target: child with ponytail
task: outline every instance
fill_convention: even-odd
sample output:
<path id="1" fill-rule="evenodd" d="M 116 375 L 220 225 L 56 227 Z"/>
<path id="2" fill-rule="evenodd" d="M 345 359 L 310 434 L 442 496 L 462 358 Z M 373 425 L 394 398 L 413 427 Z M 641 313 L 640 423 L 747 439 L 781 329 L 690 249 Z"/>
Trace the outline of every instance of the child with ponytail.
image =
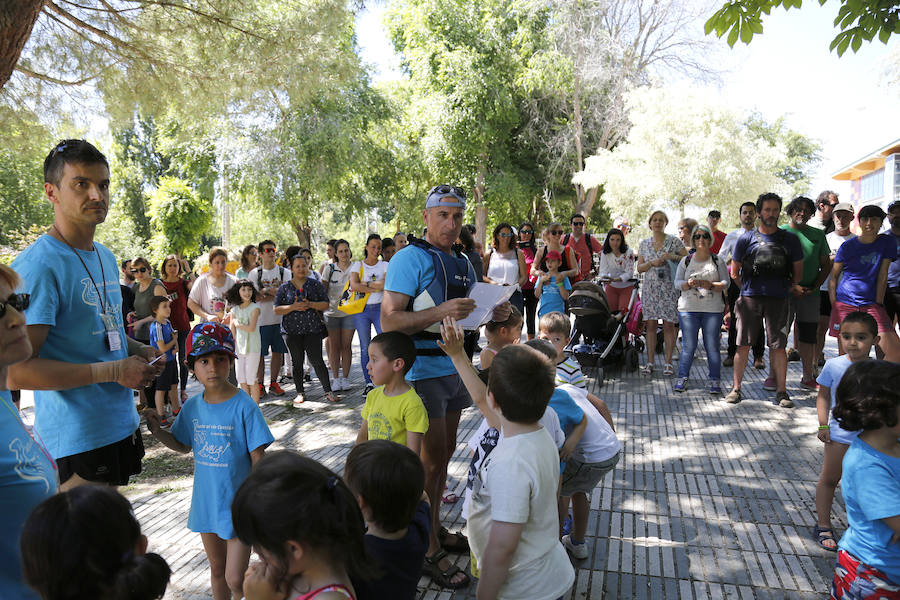
<path id="1" fill-rule="evenodd" d="M 106 486 L 80 486 L 46 499 L 36 507 L 25 523 L 21 539 L 21 552 L 25 581 L 45 600 L 77 600 L 89 598 L 99 600 L 151 600 L 162 598 L 171 574 L 168 564 L 160 555 L 147 553 L 147 538 L 142 533 L 129 502 L 114 489 Z"/>

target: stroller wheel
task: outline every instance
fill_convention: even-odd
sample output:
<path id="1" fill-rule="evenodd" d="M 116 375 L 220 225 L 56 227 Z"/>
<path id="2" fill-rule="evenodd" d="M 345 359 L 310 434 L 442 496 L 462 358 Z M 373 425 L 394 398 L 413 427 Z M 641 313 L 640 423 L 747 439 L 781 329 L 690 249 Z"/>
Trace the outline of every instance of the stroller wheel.
<path id="1" fill-rule="evenodd" d="M 628 372 L 632 372 L 636 371 L 639 365 L 639 356 L 637 350 L 632 346 L 628 346 L 624 351 L 624 363 L 625 367 Z"/>

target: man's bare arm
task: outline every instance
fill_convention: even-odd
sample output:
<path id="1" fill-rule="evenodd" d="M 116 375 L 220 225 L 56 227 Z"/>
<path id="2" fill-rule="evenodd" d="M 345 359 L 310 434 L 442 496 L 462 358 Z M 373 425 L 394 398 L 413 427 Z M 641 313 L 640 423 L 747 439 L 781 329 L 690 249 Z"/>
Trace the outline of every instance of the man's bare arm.
<path id="1" fill-rule="evenodd" d="M 408 295 L 385 290 L 381 305 L 381 324 L 383 331 L 398 331 L 408 334 L 417 333 L 436 323 L 440 322 L 449 315 L 455 319 L 464 319 L 475 309 L 475 301 L 468 298 L 459 298 L 447 301 L 437 306 L 420 311 L 413 312 L 407 310 L 410 299 Z"/>

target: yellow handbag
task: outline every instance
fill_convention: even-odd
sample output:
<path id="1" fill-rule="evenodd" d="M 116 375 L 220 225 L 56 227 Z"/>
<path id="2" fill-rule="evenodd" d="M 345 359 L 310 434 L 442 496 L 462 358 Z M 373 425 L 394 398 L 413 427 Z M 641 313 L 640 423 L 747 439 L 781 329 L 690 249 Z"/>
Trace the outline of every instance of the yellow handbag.
<path id="1" fill-rule="evenodd" d="M 347 315 L 353 315 L 361 313 L 365 308 L 367 301 L 369 297 L 369 293 L 354 292 L 350 287 L 351 280 L 348 279 L 337 305 L 337 309 Z M 361 260 L 360 265 L 360 282 L 363 278 L 363 264 Z"/>

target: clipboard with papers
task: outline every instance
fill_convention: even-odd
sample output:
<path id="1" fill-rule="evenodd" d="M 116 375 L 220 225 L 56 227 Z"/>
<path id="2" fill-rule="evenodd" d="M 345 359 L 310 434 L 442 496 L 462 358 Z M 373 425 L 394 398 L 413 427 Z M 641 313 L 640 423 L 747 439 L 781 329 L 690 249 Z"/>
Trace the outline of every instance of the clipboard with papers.
<path id="1" fill-rule="evenodd" d="M 509 300 L 518 288 L 514 285 L 504 286 L 480 282 L 476 282 L 466 296 L 476 301 L 476 308 L 469 316 L 464 319 L 457 321 L 458 325 L 467 330 L 474 330 L 490 321 L 494 310 L 497 306 Z"/>

